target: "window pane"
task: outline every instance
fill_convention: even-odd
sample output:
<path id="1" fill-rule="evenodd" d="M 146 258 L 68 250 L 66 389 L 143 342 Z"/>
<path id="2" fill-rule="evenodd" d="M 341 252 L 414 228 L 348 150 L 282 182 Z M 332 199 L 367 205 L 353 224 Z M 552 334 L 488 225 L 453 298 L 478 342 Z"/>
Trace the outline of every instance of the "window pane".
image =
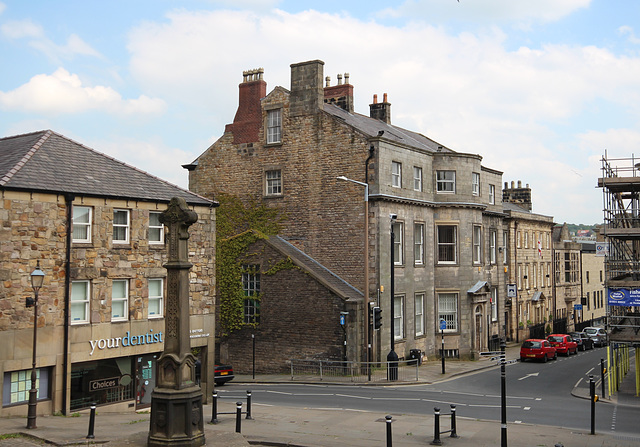
<path id="1" fill-rule="evenodd" d="M 456 262 L 456 227 L 454 226 L 442 225 L 444 226 L 438 226 L 438 262 Z"/>
<path id="2" fill-rule="evenodd" d="M 128 212 L 123 210 L 115 210 L 114 213 L 114 224 L 123 225 L 127 225 L 128 223 Z"/>

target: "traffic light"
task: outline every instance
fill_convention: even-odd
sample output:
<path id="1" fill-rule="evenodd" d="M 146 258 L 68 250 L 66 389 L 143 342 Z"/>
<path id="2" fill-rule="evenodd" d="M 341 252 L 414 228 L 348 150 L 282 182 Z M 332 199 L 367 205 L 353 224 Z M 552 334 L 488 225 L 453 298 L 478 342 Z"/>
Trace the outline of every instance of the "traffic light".
<path id="1" fill-rule="evenodd" d="M 379 307 L 374 307 L 373 310 L 373 325 L 374 329 L 379 329 L 382 325 L 382 309 Z"/>

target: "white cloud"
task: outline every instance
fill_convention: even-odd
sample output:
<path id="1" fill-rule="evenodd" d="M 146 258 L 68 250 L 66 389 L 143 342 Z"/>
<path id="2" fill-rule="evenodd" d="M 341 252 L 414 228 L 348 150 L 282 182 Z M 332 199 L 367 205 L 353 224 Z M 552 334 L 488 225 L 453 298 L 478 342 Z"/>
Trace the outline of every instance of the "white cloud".
<path id="1" fill-rule="evenodd" d="M 6 4 L 5 4 L 2 2 L 0 2 L 0 13 L 1 15 L 6 8 Z"/>
<path id="2" fill-rule="evenodd" d="M 640 44 L 640 39 L 636 36 L 633 28 L 625 25 L 618 28 L 618 31 L 620 35 L 624 35 L 628 36 L 628 41 L 633 44 L 636 45 Z"/>
<path id="3" fill-rule="evenodd" d="M 11 39 L 32 38 L 41 38 L 44 36 L 44 32 L 41 26 L 28 19 L 24 20 L 16 21 L 7 21 L 0 26 L 0 32 L 6 37 Z"/>
<path id="4" fill-rule="evenodd" d="M 120 94 L 110 87 L 102 86 L 87 87 L 83 85 L 78 75 L 72 74 L 60 67 L 51 75 L 42 74 L 32 77 L 29 82 L 9 92 L 0 92 L 0 106 L 4 109 L 40 113 L 48 115 L 82 113 L 91 110 L 98 110 L 114 114 L 159 114 L 165 111 L 166 106 L 163 100 L 156 98 L 150 98 L 143 95 L 136 99 L 123 99 Z"/>
<path id="5" fill-rule="evenodd" d="M 445 20 L 468 20 L 477 23 L 516 22 L 520 24 L 534 22 L 553 22 L 561 19 L 580 9 L 589 7 L 591 0 L 565 0 L 561 1 L 553 0 L 520 1 L 508 0 L 462 0 L 458 2 L 451 0 L 407 0 L 396 8 L 391 7 L 379 12 L 378 17 L 408 18 L 415 20 L 425 19 L 432 23 Z"/>

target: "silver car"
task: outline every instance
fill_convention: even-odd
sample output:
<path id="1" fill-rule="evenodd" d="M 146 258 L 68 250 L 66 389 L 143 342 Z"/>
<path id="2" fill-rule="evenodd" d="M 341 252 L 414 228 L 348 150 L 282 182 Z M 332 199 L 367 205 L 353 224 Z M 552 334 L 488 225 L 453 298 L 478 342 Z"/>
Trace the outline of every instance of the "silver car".
<path id="1" fill-rule="evenodd" d="M 607 335 L 606 331 L 602 328 L 594 327 L 587 327 L 582 330 L 593 340 L 595 346 L 601 347 L 607 345 Z"/>

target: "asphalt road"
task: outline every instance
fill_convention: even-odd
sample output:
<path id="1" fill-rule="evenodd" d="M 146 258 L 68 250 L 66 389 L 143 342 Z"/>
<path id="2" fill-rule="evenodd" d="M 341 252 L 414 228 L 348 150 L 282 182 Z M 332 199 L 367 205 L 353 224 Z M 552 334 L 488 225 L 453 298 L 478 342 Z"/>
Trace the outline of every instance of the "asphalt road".
<path id="1" fill-rule="evenodd" d="M 431 385 L 375 386 L 281 384 L 255 385 L 251 387 L 254 405 L 281 405 L 320 409 L 327 408 L 335 409 L 377 411 L 381 414 L 433 414 L 435 407 L 439 407 L 443 413 L 449 412 L 451 403 L 456 405 L 456 413 L 458 417 L 501 421 L 501 367 L 496 367 Z M 597 385 L 595 394 L 600 394 L 600 359 L 606 356 L 605 348 L 582 352 L 545 363 L 539 362 L 512 363 L 506 365 L 506 390 L 507 422 L 537 424 L 587 430 L 591 427 L 591 409 L 589 400 L 577 398 L 571 394 L 574 387 L 589 387 L 589 374 L 593 375 Z M 636 437 L 640 437 L 640 431 L 637 424 L 640 419 L 640 407 L 619 406 L 613 403 L 597 402 L 595 420 L 597 432 Z M 230 384 L 218 389 L 220 397 L 219 411 L 233 411 L 234 402 L 246 394 L 247 386 Z"/>

